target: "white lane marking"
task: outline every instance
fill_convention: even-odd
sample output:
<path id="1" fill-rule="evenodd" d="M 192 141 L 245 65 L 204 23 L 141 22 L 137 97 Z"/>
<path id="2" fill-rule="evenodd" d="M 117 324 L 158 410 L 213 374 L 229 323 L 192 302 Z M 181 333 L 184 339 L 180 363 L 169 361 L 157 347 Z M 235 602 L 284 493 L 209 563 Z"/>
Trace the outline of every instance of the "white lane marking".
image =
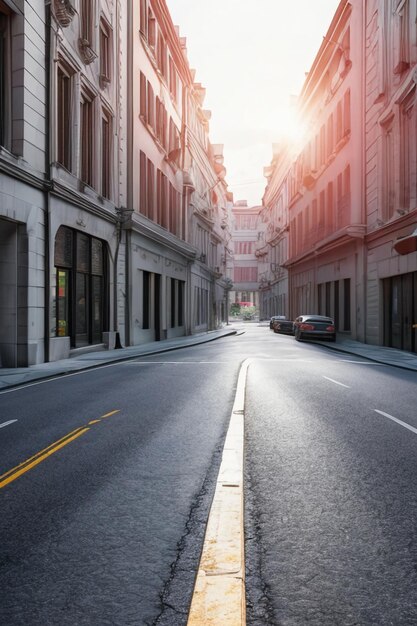
<path id="1" fill-rule="evenodd" d="M 31 383 L 25 384 L 21 384 L 17 386 L 10 389 L 0 389 L 0 395 L 17 392 L 30 387 L 48 383 L 66 378 L 94 372 L 98 370 L 123 365 L 132 361 L 123 360 L 104 365 L 95 365 L 84 368 L 71 373 L 45 378 L 47 379 L 40 379 Z M 147 357 L 144 354 L 143 357 Z M 223 362 L 226 364 L 229 362 Z"/>
<path id="2" fill-rule="evenodd" d="M 336 384 L 346 388 L 351 388 L 348 385 L 344 384 L 326 376 L 323 376 L 323 378 Z"/>
<path id="3" fill-rule="evenodd" d="M 206 361 L 149 361 L 144 362 L 134 361 L 130 361 L 125 363 L 125 365 L 139 365 L 162 364 L 176 364 L 181 365 L 186 364 L 184 365 L 206 364 L 228 364 L 228 362 Z"/>
<path id="4" fill-rule="evenodd" d="M 0 428 L 6 427 L 7 426 L 18 421 L 16 418 L 15 420 L 11 420 L 0 424 Z"/>
<path id="5" fill-rule="evenodd" d="M 376 362 L 363 361 L 359 361 L 347 359 L 337 359 L 336 362 L 350 363 L 357 364 L 367 365 L 380 366 L 384 366 L 388 364 Z"/>
<path id="6" fill-rule="evenodd" d="M 387 413 L 380 410 L 374 409 L 374 411 L 390 419 L 395 422 L 414 433 L 417 434 L 417 429 L 410 425 Z"/>

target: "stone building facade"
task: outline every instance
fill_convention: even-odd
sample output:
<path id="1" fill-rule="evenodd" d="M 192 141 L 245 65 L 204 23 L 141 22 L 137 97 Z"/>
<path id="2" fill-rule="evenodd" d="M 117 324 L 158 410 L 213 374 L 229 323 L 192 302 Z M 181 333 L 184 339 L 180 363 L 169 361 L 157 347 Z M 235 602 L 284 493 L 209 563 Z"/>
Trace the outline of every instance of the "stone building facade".
<path id="1" fill-rule="evenodd" d="M 306 80 L 299 99 L 300 117 L 309 129 L 303 147 L 290 153 L 282 147 L 267 170 L 268 182 L 264 197 L 262 237 L 257 254 L 266 273 L 260 287 L 268 314 L 279 312 L 294 317 L 302 312 L 314 312 L 334 316 L 339 333 L 346 333 L 358 340 L 417 352 L 417 116 L 416 112 L 417 74 L 417 3 L 413 0 L 373 0 L 366 2 L 341 0 Z M 271 298 L 275 285 L 273 258 L 285 237 L 288 228 L 288 254 L 278 262 L 280 272 L 287 270 L 288 307 L 286 311 Z"/>
<path id="2" fill-rule="evenodd" d="M 259 307 L 259 293 L 258 289 L 259 279 L 259 271 L 257 257 L 255 253 L 257 248 L 258 236 L 260 206 L 248 207 L 246 199 L 235 203 L 232 208 L 232 213 L 233 217 L 232 224 L 233 258 L 233 290 L 230 295 L 231 303 L 247 303 L 253 306 Z"/>
<path id="3" fill-rule="evenodd" d="M 46 240 L 48 195 L 47 172 L 48 148 L 48 110 L 46 45 L 47 41 L 44 1 L 2 0 L 0 4 L 0 266 L 0 367 L 17 367 L 42 362 L 47 351 L 45 321 L 46 302 L 45 291 L 45 270 L 47 261 Z"/>
<path id="4" fill-rule="evenodd" d="M 172 22 L 165 0 L 122 1 L 118 0 L 56 0 L 47 1 L 0 0 L 0 93 L 5 95 L 0 102 L 0 367 L 24 366 L 68 357 L 79 352 L 150 342 L 217 327 L 226 320 L 226 301 L 230 287 L 230 216 L 231 196 L 227 189 L 221 146 L 212 146 L 209 140 L 208 113 L 202 109 L 204 90 L 195 80 L 187 59 L 185 42 Z"/>
<path id="5" fill-rule="evenodd" d="M 413 233 L 417 226 L 417 5 L 415 0 L 392 0 L 384 2 L 372 0 L 366 3 L 365 57 L 366 61 L 366 109 L 365 126 L 366 148 L 366 188 L 367 250 L 366 277 L 367 281 L 366 300 L 366 337 L 369 342 L 417 352 L 417 255 L 416 237 Z"/>
<path id="6" fill-rule="evenodd" d="M 299 146 L 282 145 L 267 171 L 268 183 L 264 197 L 267 240 L 271 260 L 269 281 L 274 287 L 274 306 L 268 308 L 272 315 L 278 311 L 292 318 L 310 312 L 334 316 L 338 332 L 346 332 L 359 339 L 364 339 L 364 248 L 365 228 L 363 175 L 363 47 L 362 43 L 363 21 L 362 3 L 342 0 L 339 5 L 304 83 L 297 105 L 299 118 L 306 130 Z"/>

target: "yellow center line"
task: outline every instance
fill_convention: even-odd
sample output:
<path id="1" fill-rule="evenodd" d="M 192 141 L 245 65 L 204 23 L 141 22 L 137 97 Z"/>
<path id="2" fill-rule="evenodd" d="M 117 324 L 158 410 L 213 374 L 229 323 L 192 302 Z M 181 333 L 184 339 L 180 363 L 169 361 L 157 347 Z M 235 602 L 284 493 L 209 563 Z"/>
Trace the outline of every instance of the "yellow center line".
<path id="1" fill-rule="evenodd" d="M 62 441 L 56 445 L 52 444 L 42 455 L 34 455 L 38 457 L 30 463 L 26 462 L 14 468 L 0 477 L 0 488 L 2 488 L 13 481 L 43 461 L 51 455 L 63 447 L 89 430 L 91 430 L 86 426 L 71 436 Z M 20 466 L 24 465 L 24 467 Z"/>
<path id="2" fill-rule="evenodd" d="M 113 415 L 121 411 L 119 410 L 116 410 L 112 411 L 108 413 L 101 416 L 101 418 L 105 418 Z"/>
<path id="3" fill-rule="evenodd" d="M 92 420 L 85 426 L 79 427 L 24 461 L 0 476 L 0 489 L 12 482 L 25 473 L 68 444 L 82 435 L 90 429 L 89 426 L 100 422 L 102 418 L 109 417 L 121 411 L 119 410 L 114 410 L 102 416 L 98 419 Z"/>

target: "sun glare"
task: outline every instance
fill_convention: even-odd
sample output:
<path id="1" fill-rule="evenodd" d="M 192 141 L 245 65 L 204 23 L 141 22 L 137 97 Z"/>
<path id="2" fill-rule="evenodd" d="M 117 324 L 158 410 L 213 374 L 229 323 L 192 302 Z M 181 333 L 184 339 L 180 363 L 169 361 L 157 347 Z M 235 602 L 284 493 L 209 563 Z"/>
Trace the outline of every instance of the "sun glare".
<path id="1" fill-rule="evenodd" d="M 277 117 L 277 127 L 276 131 L 280 139 L 292 144 L 296 147 L 297 146 L 301 147 L 305 136 L 305 128 L 301 119 L 293 109 L 280 111 Z"/>

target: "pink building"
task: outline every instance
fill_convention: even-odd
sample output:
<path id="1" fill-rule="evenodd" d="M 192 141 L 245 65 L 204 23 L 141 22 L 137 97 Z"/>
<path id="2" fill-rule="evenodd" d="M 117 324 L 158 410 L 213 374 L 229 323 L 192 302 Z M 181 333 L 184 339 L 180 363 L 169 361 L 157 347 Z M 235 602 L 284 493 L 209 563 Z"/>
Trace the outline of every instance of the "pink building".
<path id="1" fill-rule="evenodd" d="M 416 2 L 400 0 L 389 2 L 370 0 L 366 4 L 366 31 L 365 35 L 366 55 L 366 168 L 367 246 L 368 250 L 366 271 L 367 287 L 367 312 L 366 337 L 368 342 L 417 352 L 417 250 L 415 230 L 417 225 L 417 11 Z"/>
<path id="2" fill-rule="evenodd" d="M 241 303 L 241 302 L 250 303 L 250 306 L 259 306 L 258 277 L 258 262 L 255 254 L 257 246 L 258 236 L 258 225 L 259 213 L 262 207 L 247 207 L 247 201 L 243 200 L 235 203 L 232 208 L 233 271 L 233 290 L 230 295 L 230 302 Z"/>
<path id="3" fill-rule="evenodd" d="M 334 316 L 338 332 L 349 332 L 352 337 L 363 339 L 365 326 L 364 297 L 365 237 L 363 119 L 363 47 L 361 34 L 363 30 L 363 2 L 342 0 L 339 5 L 306 79 L 298 101 L 299 116 L 307 130 L 302 146 L 295 152 L 286 146 L 267 173 L 269 180 L 264 199 L 270 218 L 268 245 L 276 251 L 269 255 L 272 261 L 268 280 L 281 283 L 288 291 L 288 302 L 282 312 L 293 318 L 303 313 L 316 313 Z"/>

